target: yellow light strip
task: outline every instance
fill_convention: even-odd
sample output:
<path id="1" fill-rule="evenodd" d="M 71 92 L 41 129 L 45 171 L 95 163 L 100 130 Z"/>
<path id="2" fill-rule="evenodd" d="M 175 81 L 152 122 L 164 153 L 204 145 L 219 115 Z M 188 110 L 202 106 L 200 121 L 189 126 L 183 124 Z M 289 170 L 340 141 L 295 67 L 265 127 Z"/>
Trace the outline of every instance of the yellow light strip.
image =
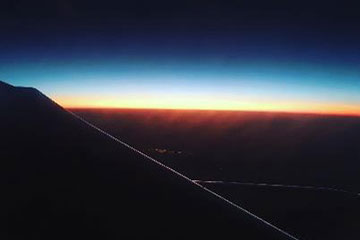
<path id="1" fill-rule="evenodd" d="M 149 96 L 143 97 L 130 96 L 126 97 L 112 97 L 90 96 L 79 96 L 75 97 L 69 96 L 56 96 L 52 98 L 58 103 L 66 108 L 125 108 L 148 109 L 165 109 L 210 110 L 220 110 L 259 111 L 283 112 L 304 113 L 329 114 L 360 116 L 360 105 L 350 104 L 328 103 L 320 103 L 293 101 L 274 101 L 256 100 L 234 99 L 216 99 L 207 97 L 171 97 L 165 98 Z"/>

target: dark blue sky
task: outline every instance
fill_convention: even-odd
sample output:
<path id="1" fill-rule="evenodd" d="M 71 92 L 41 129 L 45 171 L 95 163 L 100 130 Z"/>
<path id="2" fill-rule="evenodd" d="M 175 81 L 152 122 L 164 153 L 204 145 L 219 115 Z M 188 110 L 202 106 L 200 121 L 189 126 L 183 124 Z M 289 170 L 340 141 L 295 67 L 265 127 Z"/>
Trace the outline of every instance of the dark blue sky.
<path id="1" fill-rule="evenodd" d="M 34 86 L 67 105 L 83 105 L 86 100 L 89 106 L 100 106 L 139 107 L 157 97 L 149 107 L 172 107 L 157 103 L 173 99 L 173 107 L 215 108 L 229 104 L 229 109 L 273 109 L 265 104 L 270 101 L 275 110 L 291 110 L 291 106 L 305 111 L 311 104 L 317 112 L 319 108 L 337 108 L 341 106 L 352 112 L 360 110 L 360 21 L 359 6 L 354 2 L 334 1 L 206 1 L 59 1 L 6 1 L 0 11 L 1 29 L 0 50 L 0 78 L 13 84 Z M 184 99 L 192 99 L 193 105 Z"/>

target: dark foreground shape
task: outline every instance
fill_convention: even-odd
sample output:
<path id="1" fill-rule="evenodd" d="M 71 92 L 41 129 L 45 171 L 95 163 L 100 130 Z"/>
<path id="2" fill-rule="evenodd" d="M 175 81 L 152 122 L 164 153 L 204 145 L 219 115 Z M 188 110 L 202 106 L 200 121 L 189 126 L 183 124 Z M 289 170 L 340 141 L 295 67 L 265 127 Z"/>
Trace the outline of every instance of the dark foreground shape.
<path id="1" fill-rule="evenodd" d="M 202 239 L 219 237 L 223 239 L 291 239 L 285 235 L 172 172 L 108 137 L 77 119 L 47 98 L 35 89 L 14 87 L 0 82 L 0 109 L 1 113 L 0 124 L 1 139 L 0 152 L 0 176 L 2 203 L 0 207 L 1 216 L 0 239 L 66 239 L 70 238 L 87 239 L 144 239 L 153 235 L 159 239 Z"/>

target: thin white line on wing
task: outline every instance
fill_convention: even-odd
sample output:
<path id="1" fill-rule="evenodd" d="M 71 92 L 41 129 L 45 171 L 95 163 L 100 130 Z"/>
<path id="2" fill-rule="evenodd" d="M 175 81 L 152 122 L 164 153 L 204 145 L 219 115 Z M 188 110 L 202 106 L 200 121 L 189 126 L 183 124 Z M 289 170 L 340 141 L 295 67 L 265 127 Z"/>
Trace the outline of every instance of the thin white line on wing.
<path id="1" fill-rule="evenodd" d="M 117 142 L 138 153 L 148 159 L 170 171 L 186 180 L 187 181 L 197 186 L 216 197 L 222 200 L 228 204 L 243 212 L 256 219 L 264 224 L 286 236 L 290 239 L 296 240 L 300 240 L 285 231 L 265 220 L 252 213 L 244 208 L 243 208 L 209 189 L 195 181 L 192 180 L 186 176 L 165 165 L 144 153 L 124 142 L 113 136 L 101 129 L 90 123 L 81 117 L 70 111 L 66 110 L 67 111 L 75 117 L 80 120 L 84 123 L 93 128 Z"/>

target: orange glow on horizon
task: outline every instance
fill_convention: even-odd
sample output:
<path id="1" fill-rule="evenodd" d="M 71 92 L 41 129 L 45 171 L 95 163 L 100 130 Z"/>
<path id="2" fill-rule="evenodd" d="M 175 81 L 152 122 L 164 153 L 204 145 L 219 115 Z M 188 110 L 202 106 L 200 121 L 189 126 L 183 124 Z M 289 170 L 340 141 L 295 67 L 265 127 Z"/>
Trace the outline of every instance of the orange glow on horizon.
<path id="1" fill-rule="evenodd" d="M 113 108 L 136 109 L 163 109 L 186 110 L 217 110 L 240 111 L 254 111 L 277 112 L 302 113 L 316 114 L 333 115 L 360 116 L 360 104 L 317 103 L 302 101 L 276 101 L 254 100 L 236 99 L 226 98 L 222 99 L 189 97 L 177 97 L 165 98 L 148 96 L 142 97 L 129 96 L 125 97 L 110 97 L 88 96 L 79 96 L 75 97 L 71 96 L 56 96 L 52 99 L 65 108 Z"/>

